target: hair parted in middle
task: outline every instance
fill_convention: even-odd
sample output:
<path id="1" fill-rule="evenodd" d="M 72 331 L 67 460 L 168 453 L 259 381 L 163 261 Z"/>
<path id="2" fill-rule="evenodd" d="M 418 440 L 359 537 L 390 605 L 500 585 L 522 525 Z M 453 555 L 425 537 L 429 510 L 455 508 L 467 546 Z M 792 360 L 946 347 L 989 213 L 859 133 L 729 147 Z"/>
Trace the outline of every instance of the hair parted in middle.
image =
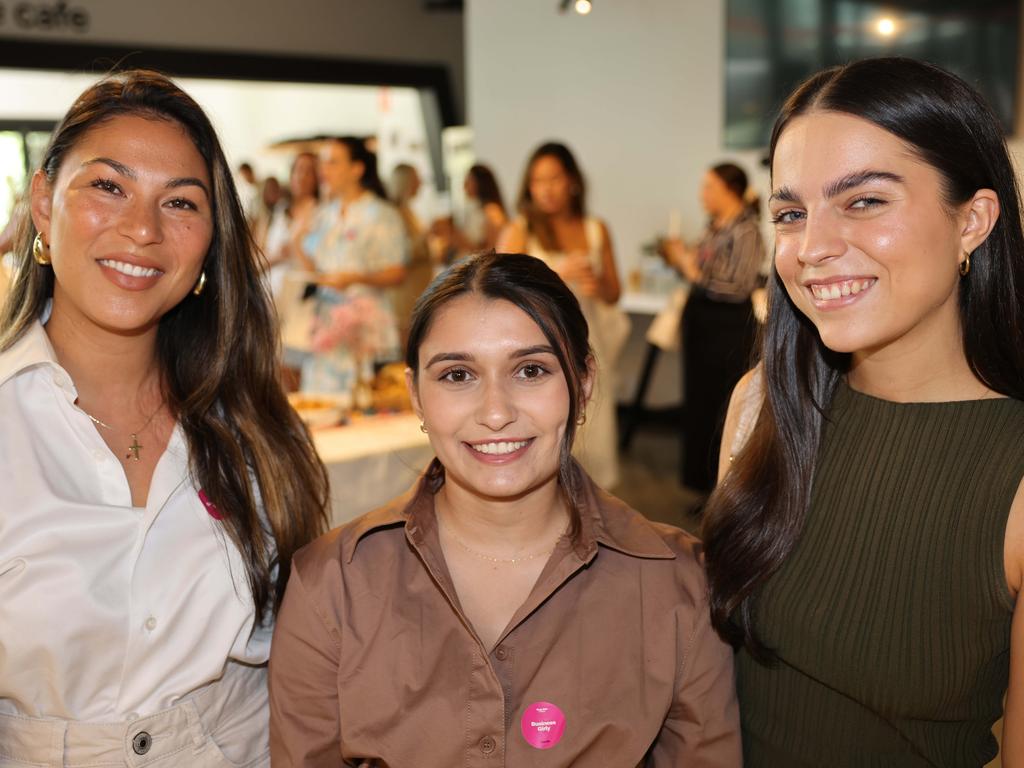
<path id="1" fill-rule="evenodd" d="M 501 254 L 491 251 L 463 260 L 439 275 L 421 296 L 414 307 L 406 350 L 406 363 L 416 380 L 419 368 L 419 350 L 438 312 L 455 299 L 468 294 L 477 294 L 487 299 L 508 301 L 526 313 L 537 325 L 551 346 L 565 377 L 569 395 L 569 405 L 560 453 L 558 476 L 560 487 L 569 507 L 571 519 L 570 534 L 574 539 L 580 530 L 581 486 L 582 478 L 571 453 L 579 418 L 586 412 L 586 384 L 590 374 L 591 354 L 588 325 L 575 296 L 558 275 L 539 259 L 523 254 Z M 444 483 L 444 467 L 435 459 L 426 473 L 432 490 L 436 492 Z"/>

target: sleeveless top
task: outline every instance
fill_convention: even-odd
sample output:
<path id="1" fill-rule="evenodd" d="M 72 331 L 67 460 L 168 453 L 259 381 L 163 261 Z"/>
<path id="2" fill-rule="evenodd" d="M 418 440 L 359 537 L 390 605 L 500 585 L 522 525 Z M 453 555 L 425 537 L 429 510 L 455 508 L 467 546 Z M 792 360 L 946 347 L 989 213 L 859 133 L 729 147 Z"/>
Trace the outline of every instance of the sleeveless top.
<path id="1" fill-rule="evenodd" d="M 1008 513 L 1024 472 L 1024 402 L 1008 399 L 937 403 L 894 403 L 859 393 L 840 383 L 828 412 L 806 524 L 796 548 L 758 595 L 755 606 L 756 628 L 780 661 L 765 668 L 741 650 L 736 662 L 747 768 L 816 766 L 853 767 L 981 766 L 998 753 L 990 728 L 1000 716 L 1008 681 L 1011 618 L 1014 604 L 1005 580 L 1004 541 Z"/>
<path id="2" fill-rule="evenodd" d="M 615 372 L 619 354 L 629 332 L 629 320 L 619 308 L 607 304 L 599 298 L 586 296 L 577 293 L 574 285 L 568 284 L 578 300 L 589 327 L 589 339 L 597 365 L 598 372 L 583 426 L 578 430 L 574 453 L 597 484 L 605 489 L 614 487 L 619 481 L 618 446 L 615 393 L 617 384 Z M 600 275 L 603 269 L 604 231 L 599 219 L 586 216 L 583 223 L 587 246 L 587 255 L 595 274 Z M 546 251 L 538 239 L 529 231 L 525 221 L 521 219 L 520 224 L 527 233 L 526 253 L 540 259 L 553 268 L 568 256 L 561 251 Z"/>

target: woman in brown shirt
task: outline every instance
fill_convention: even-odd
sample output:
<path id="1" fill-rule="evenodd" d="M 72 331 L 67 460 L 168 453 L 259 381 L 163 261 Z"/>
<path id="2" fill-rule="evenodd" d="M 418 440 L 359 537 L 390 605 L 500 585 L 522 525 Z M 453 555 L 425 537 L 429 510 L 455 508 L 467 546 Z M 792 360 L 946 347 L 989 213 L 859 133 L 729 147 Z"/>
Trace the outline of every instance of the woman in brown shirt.
<path id="1" fill-rule="evenodd" d="M 297 555 L 276 630 L 271 663 L 272 753 L 273 766 L 370 766 L 451 768 L 455 766 L 740 766 L 731 650 L 710 630 L 699 544 L 681 530 L 653 523 L 595 486 L 571 457 L 572 440 L 594 377 L 584 318 L 572 293 L 548 267 L 533 257 L 491 253 L 462 262 L 429 288 L 414 313 L 407 353 L 409 389 L 437 456 L 415 487 L 402 497 L 320 538 Z"/>

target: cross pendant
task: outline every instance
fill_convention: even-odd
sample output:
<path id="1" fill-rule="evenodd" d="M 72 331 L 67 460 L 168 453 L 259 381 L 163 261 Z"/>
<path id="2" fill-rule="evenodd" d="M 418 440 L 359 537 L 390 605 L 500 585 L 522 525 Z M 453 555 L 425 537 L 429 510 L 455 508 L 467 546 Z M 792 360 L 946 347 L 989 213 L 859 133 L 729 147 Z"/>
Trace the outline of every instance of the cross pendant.
<path id="1" fill-rule="evenodd" d="M 140 460 L 139 452 L 143 446 L 138 443 L 137 434 L 133 433 L 131 436 L 133 441 L 129 448 L 128 452 L 125 457 L 127 459 L 133 459 L 136 461 Z"/>

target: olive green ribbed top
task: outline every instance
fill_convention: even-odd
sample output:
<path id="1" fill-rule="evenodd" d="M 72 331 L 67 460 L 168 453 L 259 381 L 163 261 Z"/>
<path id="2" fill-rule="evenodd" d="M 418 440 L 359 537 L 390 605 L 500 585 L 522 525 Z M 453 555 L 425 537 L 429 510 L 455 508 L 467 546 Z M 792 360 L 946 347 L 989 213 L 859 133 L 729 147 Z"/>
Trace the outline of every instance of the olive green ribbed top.
<path id="1" fill-rule="evenodd" d="M 895 403 L 856 393 L 841 383 L 835 394 L 823 436 L 806 526 L 795 550 L 757 596 L 757 629 L 782 660 L 773 668 L 762 667 L 741 651 L 736 659 L 747 768 L 956 766 L 978 768 L 997 754 L 990 728 L 1000 714 L 1007 683 L 1013 602 L 1006 584 L 1003 550 L 1009 508 L 1024 472 L 1024 402 L 1004 399 L 943 403 Z"/>

